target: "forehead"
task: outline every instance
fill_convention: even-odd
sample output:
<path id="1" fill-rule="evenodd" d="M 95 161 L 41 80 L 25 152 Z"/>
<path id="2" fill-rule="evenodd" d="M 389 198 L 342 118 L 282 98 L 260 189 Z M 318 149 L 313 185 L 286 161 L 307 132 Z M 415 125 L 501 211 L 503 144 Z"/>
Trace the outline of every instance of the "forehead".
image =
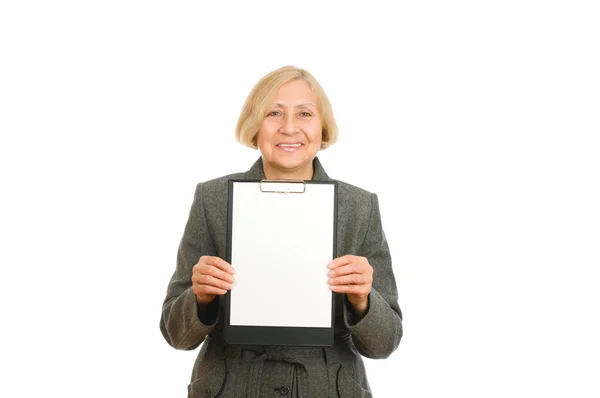
<path id="1" fill-rule="evenodd" d="M 308 103 L 317 104 L 318 98 L 311 88 L 309 83 L 302 79 L 296 79 L 282 85 L 278 90 L 273 101 L 282 104 L 289 104 Z"/>

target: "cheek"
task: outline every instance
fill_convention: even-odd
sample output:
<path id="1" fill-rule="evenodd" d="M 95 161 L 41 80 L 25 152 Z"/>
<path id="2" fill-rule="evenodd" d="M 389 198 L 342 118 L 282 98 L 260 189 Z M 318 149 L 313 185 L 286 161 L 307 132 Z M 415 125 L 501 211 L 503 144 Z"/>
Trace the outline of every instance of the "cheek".
<path id="1" fill-rule="evenodd" d="M 256 135 L 257 142 L 265 141 L 265 139 L 267 139 L 269 135 L 269 131 L 268 127 L 265 122 L 263 122 L 260 127 L 257 136 Z"/>
<path id="2" fill-rule="evenodd" d="M 312 123 L 311 124 L 307 131 L 310 131 L 310 135 L 311 141 L 319 143 L 322 141 L 322 125 L 319 121 Z"/>
<path id="3" fill-rule="evenodd" d="M 277 123 L 273 121 L 269 121 L 265 120 L 261 124 L 259 132 L 259 136 L 262 135 L 263 139 L 268 139 L 274 135 L 274 134 L 278 129 L 278 125 Z"/>
<path id="4" fill-rule="evenodd" d="M 271 123 L 263 121 L 260 127 L 260 129 L 256 137 L 257 146 L 262 154 L 269 154 L 272 150 L 272 146 L 275 140 L 275 136 L 278 130 L 274 123 Z"/>

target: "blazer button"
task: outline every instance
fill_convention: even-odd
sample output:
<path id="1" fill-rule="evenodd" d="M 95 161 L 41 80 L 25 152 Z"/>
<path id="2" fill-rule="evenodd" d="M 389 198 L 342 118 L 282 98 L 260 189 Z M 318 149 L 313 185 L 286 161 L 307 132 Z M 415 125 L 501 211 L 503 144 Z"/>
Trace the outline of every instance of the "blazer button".
<path id="1" fill-rule="evenodd" d="M 207 389 L 204 389 L 204 396 L 206 397 L 210 397 L 211 395 L 211 390 L 209 388 L 205 388 Z"/>
<path id="2" fill-rule="evenodd" d="M 283 395 L 287 395 L 289 393 L 289 389 L 286 387 L 282 387 L 280 390 L 280 394 Z"/>

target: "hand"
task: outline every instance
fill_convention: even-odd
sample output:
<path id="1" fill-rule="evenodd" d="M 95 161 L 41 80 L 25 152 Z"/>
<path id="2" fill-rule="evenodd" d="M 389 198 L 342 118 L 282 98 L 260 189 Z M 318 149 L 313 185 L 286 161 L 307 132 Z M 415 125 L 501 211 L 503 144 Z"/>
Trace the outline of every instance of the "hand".
<path id="1" fill-rule="evenodd" d="M 234 281 L 234 269 L 230 264 L 218 257 L 208 256 L 202 256 L 192 270 L 192 288 L 197 298 L 198 304 L 207 304 L 215 299 L 216 295 L 224 295 L 230 290 Z"/>
<path id="2" fill-rule="evenodd" d="M 330 277 L 329 282 L 332 291 L 346 294 L 349 301 L 358 313 L 364 313 L 367 309 L 368 301 L 368 297 L 371 290 L 373 278 L 373 268 L 365 257 L 348 255 L 334 259 L 328 266 L 332 270 L 328 273 Z"/>

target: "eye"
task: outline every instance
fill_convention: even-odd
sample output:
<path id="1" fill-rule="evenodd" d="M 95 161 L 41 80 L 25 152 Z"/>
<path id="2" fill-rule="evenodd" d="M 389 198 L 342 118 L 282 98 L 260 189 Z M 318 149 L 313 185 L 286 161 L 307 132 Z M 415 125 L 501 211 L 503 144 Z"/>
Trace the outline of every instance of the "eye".
<path id="1" fill-rule="evenodd" d="M 306 111 L 301 111 L 300 114 L 300 116 L 304 117 L 308 117 L 312 116 L 312 114 Z"/>
<path id="2" fill-rule="evenodd" d="M 281 116 L 281 112 L 276 110 L 274 111 L 268 112 L 266 116 L 269 117 L 276 117 Z"/>

